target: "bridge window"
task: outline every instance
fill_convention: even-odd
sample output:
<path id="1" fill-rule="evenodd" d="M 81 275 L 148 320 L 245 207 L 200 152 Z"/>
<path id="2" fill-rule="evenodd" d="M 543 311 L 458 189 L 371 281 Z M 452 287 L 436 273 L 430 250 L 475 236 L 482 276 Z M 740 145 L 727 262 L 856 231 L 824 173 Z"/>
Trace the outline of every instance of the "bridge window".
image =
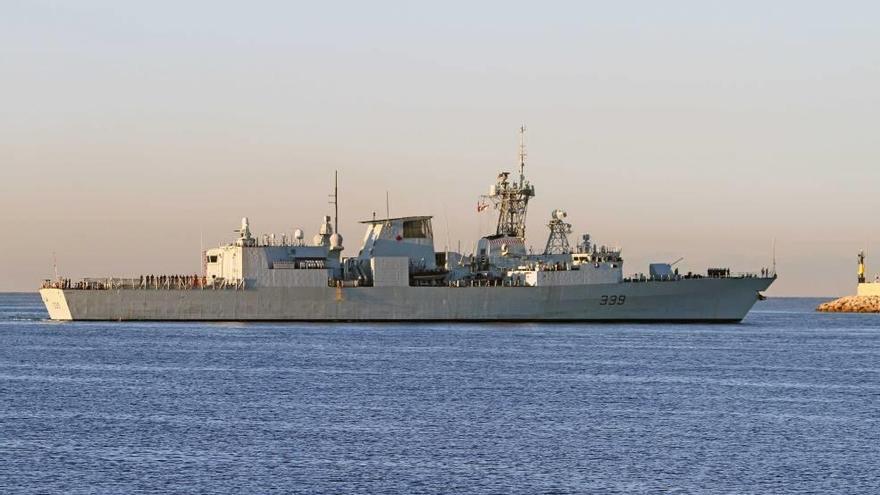
<path id="1" fill-rule="evenodd" d="M 403 222 L 403 238 L 428 238 L 431 234 L 430 224 L 428 220 L 408 220 Z"/>

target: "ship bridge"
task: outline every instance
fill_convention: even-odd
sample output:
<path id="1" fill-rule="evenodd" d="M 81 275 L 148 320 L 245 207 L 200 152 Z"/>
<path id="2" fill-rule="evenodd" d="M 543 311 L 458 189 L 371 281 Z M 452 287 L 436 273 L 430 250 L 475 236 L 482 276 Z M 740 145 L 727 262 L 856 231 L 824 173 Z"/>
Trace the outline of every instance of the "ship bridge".
<path id="1" fill-rule="evenodd" d="M 432 224 L 432 216 L 407 216 L 394 218 L 376 219 L 362 221 L 367 227 L 362 245 L 357 259 L 366 260 L 377 257 L 408 257 L 413 266 L 422 269 L 436 269 Z"/>

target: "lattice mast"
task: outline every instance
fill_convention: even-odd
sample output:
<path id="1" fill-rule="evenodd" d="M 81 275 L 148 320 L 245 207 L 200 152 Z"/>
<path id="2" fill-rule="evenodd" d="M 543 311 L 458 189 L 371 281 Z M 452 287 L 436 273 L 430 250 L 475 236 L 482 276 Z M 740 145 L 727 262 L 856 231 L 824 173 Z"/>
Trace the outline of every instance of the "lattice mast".
<path id="1" fill-rule="evenodd" d="M 525 225 L 528 203 L 535 194 L 534 186 L 527 181 L 524 175 L 526 153 L 524 135 L 526 129 L 523 125 L 519 130 L 519 180 L 510 181 L 510 172 L 501 172 L 498 176 L 496 182 L 490 189 L 490 193 L 483 197 L 493 204 L 494 208 L 499 211 L 496 229 L 496 235 L 504 235 L 525 239 Z"/>
<path id="2" fill-rule="evenodd" d="M 568 235 L 572 232 L 572 226 L 564 220 L 568 214 L 565 211 L 558 209 L 552 212 L 550 222 L 547 224 L 550 231 L 544 253 L 545 255 L 554 254 L 565 254 L 572 253 L 568 239 Z"/>

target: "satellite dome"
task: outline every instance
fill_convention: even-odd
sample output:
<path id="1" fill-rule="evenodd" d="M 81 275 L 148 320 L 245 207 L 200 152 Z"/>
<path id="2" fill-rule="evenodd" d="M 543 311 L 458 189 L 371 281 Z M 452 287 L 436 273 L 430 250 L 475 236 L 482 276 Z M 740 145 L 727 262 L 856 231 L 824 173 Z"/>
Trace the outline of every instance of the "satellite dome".
<path id="1" fill-rule="evenodd" d="M 330 236 L 330 245 L 331 249 L 342 249 L 343 245 L 343 238 L 339 233 L 335 233 Z"/>

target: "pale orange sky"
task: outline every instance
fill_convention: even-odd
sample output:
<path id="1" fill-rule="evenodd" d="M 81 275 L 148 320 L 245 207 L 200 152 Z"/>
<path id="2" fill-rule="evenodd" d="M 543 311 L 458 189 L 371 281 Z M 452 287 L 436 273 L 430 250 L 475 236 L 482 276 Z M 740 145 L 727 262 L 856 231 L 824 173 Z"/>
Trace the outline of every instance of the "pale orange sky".
<path id="1" fill-rule="evenodd" d="M 392 214 L 432 214 L 438 250 L 447 242 L 467 247 L 493 223 L 475 212 L 476 203 L 499 171 L 516 167 L 516 128 L 528 126 L 528 175 L 538 189 L 529 214 L 529 244 L 542 249 L 550 210 L 564 208 L 576 232 L 590 232 L 597 242 L 623 246 L 627 273 L 647 271 L 647 263 L 682 258 L 684 270 L 704 271 L 710 265 L 753 271 L 770 264 L 771 240 L 776 237 L 779 279 L 769 294 L 831 296 L 855 291 L 855 253 L 867 245 L 871 276 L 880 269 L 877 115 L 880 105 L 880 33 L 876 28 L 880 7 L 871 2 L 653 2 L 446 3 L 428 7 L 410 2 L 320 5 L 290 2 L 151 2 L 147 3 L 14 1 L 4 5 L 0 19 L 0 57 L 3 74 L 0 119 L 0 231 L 4 232 L 0 266 L 0 290 L 29 291 L 51 275 L 54 251 L 62 274 L 74 277 L 198 271 L 200 232 L 208 247 L 231 238 L 241 216 L 249 216 L 255 232 L 285 232 L 301 226 L 310 238 L 325 212 L 334 168 L 340 170 L 341 228 L 349 254 L 356 253 L 363 231 L 357 221 L 385 211 L 385 190 L 390 191 Z"/>

